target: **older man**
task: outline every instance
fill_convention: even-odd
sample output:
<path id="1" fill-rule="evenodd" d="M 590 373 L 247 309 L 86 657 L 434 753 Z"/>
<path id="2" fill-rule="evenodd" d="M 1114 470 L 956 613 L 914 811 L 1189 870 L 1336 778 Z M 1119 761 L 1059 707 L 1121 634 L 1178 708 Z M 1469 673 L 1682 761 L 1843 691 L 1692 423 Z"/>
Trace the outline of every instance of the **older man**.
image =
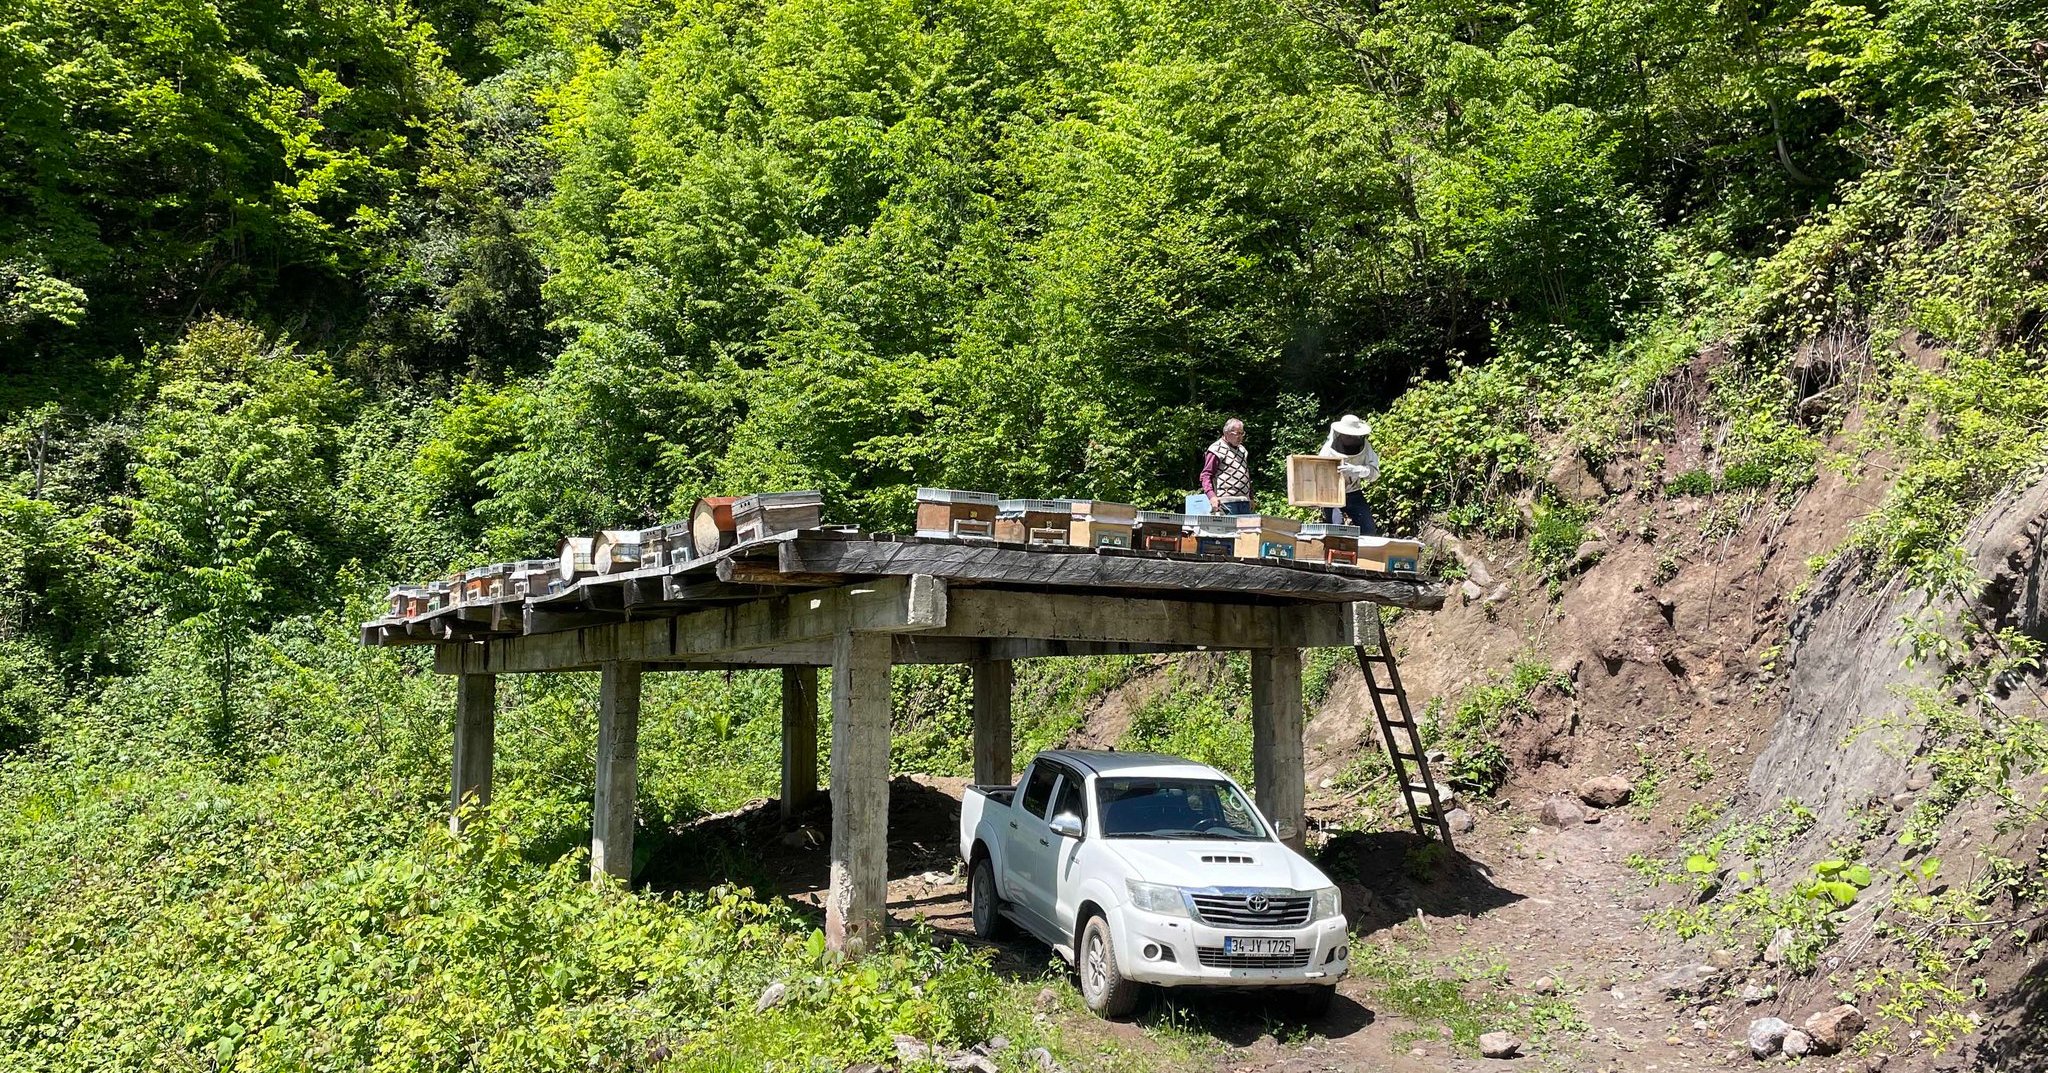
<path id="1" fill-rule="evenodd" d="M 1243 445 L 1245 427 L 1243 421 L 1232 418 L 1224 426 L 1222 436 L 1206 449 L 1200 481 L 1215 513 L 1237 515 L 1252 513 L 1252 475 L 1249 466 L 1248 451 Z"/>

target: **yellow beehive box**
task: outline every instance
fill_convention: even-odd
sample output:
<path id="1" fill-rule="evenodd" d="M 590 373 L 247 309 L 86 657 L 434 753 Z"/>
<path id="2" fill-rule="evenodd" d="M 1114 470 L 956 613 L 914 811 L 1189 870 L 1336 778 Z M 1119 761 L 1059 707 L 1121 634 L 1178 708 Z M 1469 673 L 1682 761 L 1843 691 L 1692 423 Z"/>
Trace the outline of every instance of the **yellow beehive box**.
<path id="1" fill-rule="evenodd" d="M 1133 505 L 1091 500 L 1075 500 L 1072 506 L 1072 519 L 1069 542 L 1074 546 L 1092 548 L 1106 547 L 1128 549 L 1132 546 L 1137 510 Z"/>
<path id="2" fill-rule="evenodd" d="M 1300 523 L 1286 517 L 1259 515 L 1237 515 L 1236 557 L 1248 559 L 1269 558 L 1293 559 L 1295 555 Z"/>
<path id="3" fill-rule="evenodd" d="M 1398 538 L 1361 536 L 1358 540 L 1356 565 L 1362 568 L 1398 574 L 1414 575 L 1418 573 L 1422 547 L 1420 541 Z"/>

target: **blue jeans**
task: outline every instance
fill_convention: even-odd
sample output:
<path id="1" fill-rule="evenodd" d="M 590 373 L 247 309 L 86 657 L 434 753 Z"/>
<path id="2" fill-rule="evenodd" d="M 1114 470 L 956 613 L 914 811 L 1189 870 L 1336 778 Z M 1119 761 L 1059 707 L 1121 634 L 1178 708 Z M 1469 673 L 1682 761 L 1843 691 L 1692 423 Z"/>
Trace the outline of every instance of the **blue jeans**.
<path id="1" fill-rule="evenodd" d="M 1326 520 L 1328 524 L 1348 524 L 1356 526 L 1364 536 L 1377 536 L 1378 532 L 1371 510 L 1361 490 L 1355 489 L 1347 493 L 1345 506 L 1341 508 L 1326 508 Z"/>
<path id="2" fill-rule="evenodd" d="M 1220 500 L 1215 503 L 1217 513 L 1225 515 L 1248 515 L 1252 513 L 1252 505 L 1250 501 L 1245 499 Z"/>

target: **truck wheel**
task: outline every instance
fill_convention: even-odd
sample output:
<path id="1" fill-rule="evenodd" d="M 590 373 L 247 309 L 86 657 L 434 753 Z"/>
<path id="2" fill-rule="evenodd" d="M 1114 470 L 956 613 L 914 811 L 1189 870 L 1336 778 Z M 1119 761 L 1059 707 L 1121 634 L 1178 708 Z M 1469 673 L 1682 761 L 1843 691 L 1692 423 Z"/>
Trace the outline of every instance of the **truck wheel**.
<path id="1" fill-rule="evenodd" d="M 1085 1002 L 1098 1015 L 1112 1019 L 1127 1016 L 1137 1005 L 1142 985 L 1123 976 L 1117 964 L 1113 940 L 1106 917 L 1098 915 L 1090 918 L 1083 932 L 1076 968 Z"/>
<path id="2" fill-rule="evenodd" d="M 972 927 L 977 936 L 986 939 L 1000 939 L 1008 932 L 1007 921 L 999 911 L 1000 900 L 997 890 L 990 858 L 983 856 L 976 860 L 969 877 L 969 896 Z"/>

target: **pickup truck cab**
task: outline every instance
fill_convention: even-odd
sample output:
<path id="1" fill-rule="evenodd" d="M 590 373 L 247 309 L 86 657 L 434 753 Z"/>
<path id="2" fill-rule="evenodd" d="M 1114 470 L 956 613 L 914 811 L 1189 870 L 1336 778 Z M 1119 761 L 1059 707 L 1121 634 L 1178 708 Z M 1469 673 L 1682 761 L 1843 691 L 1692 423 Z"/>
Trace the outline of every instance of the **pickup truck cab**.
<path id="1" fill-rule="evenodd" d="M 1319 1016 L 1348 967 L 1348 933 L 1337 890 L 1320 870 L 1281 841 L 1238 784 L 1213 768 L 1173 756 L 1056 749 L 1035 756 L 1016 786 L 969 786 L 962 804 L 961 851 L 967 870 L 973 925 L 978 935 L 995 939 L 1011 921 L 1047 943 L 1076 968 L 1084 999 L 1101 1016 L 1123 1016 L 1134 1008 L 1144 986 L 1297 987 L 1306 1013 Z"/>

